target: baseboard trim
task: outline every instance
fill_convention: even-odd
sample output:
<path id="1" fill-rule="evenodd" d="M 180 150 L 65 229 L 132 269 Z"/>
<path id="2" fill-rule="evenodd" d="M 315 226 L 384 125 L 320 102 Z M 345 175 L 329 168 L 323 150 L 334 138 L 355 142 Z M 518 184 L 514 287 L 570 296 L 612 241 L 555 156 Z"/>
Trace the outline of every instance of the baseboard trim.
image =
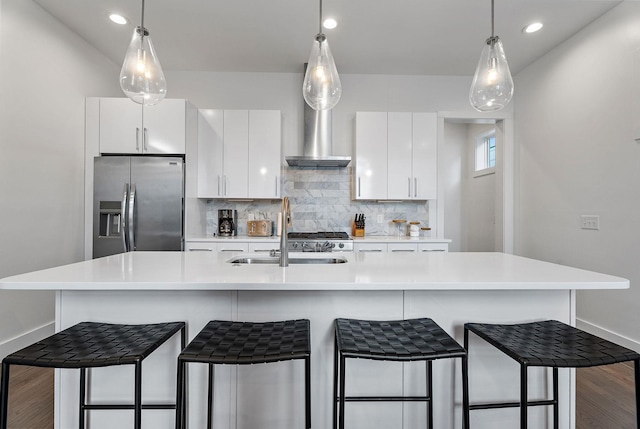
<path id="1" fill-rule="evenodd" d="M 640 342 L 631 339 L 586 321 L 582 319 L 576 318 L 576 327 L 592 334 L 606 339 L 633 350 L 640 353 Z"/>
<path id="2" fill-rule="evenodd" d="M 0 343 L 0 359 L 2 359 L 6 356 L 31 344 L 55 333 L 55 324 L 53 321 L 40 327 L 34 329 L 10 340 Z"/>

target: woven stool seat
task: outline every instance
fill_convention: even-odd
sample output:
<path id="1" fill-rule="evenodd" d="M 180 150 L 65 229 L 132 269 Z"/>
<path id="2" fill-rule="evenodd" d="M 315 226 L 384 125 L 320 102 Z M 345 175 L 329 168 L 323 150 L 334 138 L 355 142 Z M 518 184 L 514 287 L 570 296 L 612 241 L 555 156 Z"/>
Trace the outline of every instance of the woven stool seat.
<path id="1" fill-rule="evenodd" d="M 636 427 L 640 428 L 640 417 L 637 413 L 640 408 L 640 394 L 637 389 L 640 384 L 640 354 L 624 347 L 556 320 L 546 320 L 530 323 L 510 324 L 465 323 L 464 328 L 464 344 L 468 351 L 470 331 L 519 363 L 520 367 L 520 396 L 519 401 L 479 403 L 469 404 L 469 387 L 468 366 L 463 365 L 463 396 L 467 398 L 464 418 L 468 423 L 470 410 L 520 407 L 520 429 L 528 428 L 528 408 L 532 406 L 553 406 L 553 429 L 559 429 L 558 368 L 576 368 L 606 365 L 630 361 L 634 361 L 636 396 Z M 528 367 L 546 367 L 551 369 L 553 382 L 551 398 L 547 399 L 528 401 Z"/>
<path id="2" fill-rule="evenodd" d="M 466 328 L 499 349 L 518 362 L 530 366 L 561 367 L 570 367 L 575 368 L 605 365 L 634 360 L 640 358 L 640 354 L 614 343 L 558 321 L 552 320 L 538 322 L 510 325 L 471 323 L 464 324 Z"/>
<path id="3" fill-rule="evenodd" d="M 27 347 L 6 357 L 4 362 L 14 365 L 24 365 L 41 367 L 64 368 L 83 368 L 133 364 L 145 358 L 186 325 L 182 322 L 139 325 L 127 325 L 87 322 L 82 322 Z"/>
<path id="4" fill-rule="evenodd" d="M 291 360 L 304 360 L 305 374 L 305 429 L 311 429 L 310 357 L 311 353 L 310 320 L 301 319 L 271 322 L 241 322 L 216 320 L 208 322 L 205 326 L 178 356 L 177 381 L 178 386 L 177 397 L 178 410 L 176 414 L 176 428 L 186 428 L 186 363 L 200 363 L 208 365 L 208 406 L 206 428 L 211 429 L 213 424 L 214 384 L 215 365 L 238 365 L 268 363 Z"/>
<path id="5" fill-rule="evenodd" d="M 461 346 L 431 319 L 425 318 L 393 321 L 374 321 L 347 319 L 336 319 L 336 332 L 338 349 L 346 356 L 372 359 L 389 360 L 429 360 L 443 358 L 461 357 L 466 355 L 465 349 Z"/>
<path id="6" fill-rule="evenodd" d="M 287 321 L 267 322 L 261 323 L 222 321 L 212 321 L 207 324 L 180 354 L 180 359 L 190 362 L 196 362 L 220 364 L 247 364 L 273 362 L 285 360 L 302 359 L 310 354 L 310 332 L 308 320 L 291 320 Z"/>
<path id="7" fill-rule="evenodd" d="M 335 323 L 334 380 L 334 395 L 333 420 L 334 428 L 344 429 L 345 419 L 345 402 L 387 401 L 392 402 L 418 401 L 427 403 L 427 429 L 433 429 L 433 399 L 432 360 L 446 358 L 460 358 L 466 362 L 467 351 L 461 346 L 430 318 L 387 321 L 379 321 L 338 318 Z M 426 381 L 426 393 L 422 396 L 346 396 L 346 361 L 350 358 L 400 362 L 425 361 Z"/>
<path id="8" fill-rule="evenodd" d="M 142 404 L 142 361 L 177 333 L 181 332 L 181 349 L 185 344 L 185 322 L 176 322 L 132 325 L 91 322 L 81 322 L 7 356 L 2 360 L 2 383 L 0 391 L 0 429 L 6 429 L 8 421 L 8 402 L 10 366 L 16 365 L 68 369 L 79 369 L 80 374 L 79 391 L 79 429 L 85 428 L 86 410 L 133 410 L 133 428 L 141 429 L 143 409 L 175 409 L 177 404 Z M 87 369 L 94 368 L 119 365 L 134 365 L 134 403 L 104 404 L 89 404 L 87 398 Z"/>

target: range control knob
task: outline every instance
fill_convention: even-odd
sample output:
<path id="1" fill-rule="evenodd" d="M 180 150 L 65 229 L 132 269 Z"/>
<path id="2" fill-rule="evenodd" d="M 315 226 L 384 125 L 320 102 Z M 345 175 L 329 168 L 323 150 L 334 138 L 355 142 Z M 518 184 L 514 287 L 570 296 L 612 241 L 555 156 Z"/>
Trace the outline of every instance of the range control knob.
<path id="1" fill-rule="evenodd" d="M 344 243 L 340 243 L 339 242 L 338 247 L 342 249 L 343 247 L 344 249 Z"/>

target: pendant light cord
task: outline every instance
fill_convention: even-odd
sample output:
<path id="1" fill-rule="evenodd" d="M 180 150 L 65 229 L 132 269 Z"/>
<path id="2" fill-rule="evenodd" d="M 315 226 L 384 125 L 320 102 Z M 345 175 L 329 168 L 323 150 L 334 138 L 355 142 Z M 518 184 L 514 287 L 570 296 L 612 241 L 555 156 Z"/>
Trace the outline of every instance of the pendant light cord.
<path id="1" fill-rule="evenodd" d="M 491 0 L 491 37 L 493 40 L 494 36 L 494 0 Z M 143 1 L 144 3 L 144 0 Z"/>
<path id="2" fill-rule="evenodd" d="M 322 0 L 320 0 L 319 3 L 319 32 L 321 35 L 322 31 L 322 17 L 323 13 L 322 6 L 323 5 Z"/>
<path id="3" fill-rule="evenodd" d="M 142 0 L 142 4 L 141 19 L 141 27 L 143 32 L 145 31 L 144 24 L 144 14 L 145 4 L 145 0 Z"/>

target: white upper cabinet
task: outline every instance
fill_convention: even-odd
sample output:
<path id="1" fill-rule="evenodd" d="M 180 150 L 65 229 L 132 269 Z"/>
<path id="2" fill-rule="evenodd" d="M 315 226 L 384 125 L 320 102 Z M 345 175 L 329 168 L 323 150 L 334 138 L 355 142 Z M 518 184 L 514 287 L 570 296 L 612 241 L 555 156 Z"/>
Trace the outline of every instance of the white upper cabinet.
<path id="1" fill-rule="evenodd" d="M 356 139 L 355 152 L 354 199 L 373 200 L 424 200 L 436 198 L 437 160 L 436 144 L 437 136 L 437 115 L 433 113 L 385 112 L 357 112 L 356 117 Z"/>
<path id="2" fill-rule="evenodd" d="M 100 124 L 99 141 L 100 153 L 121 154 L 184 154 L 186 145 L 186 119 L 187 101 L 183 99 L 165 99 L 155 106 L 143 106 L 133 102 L 127 98 L 100 98 L 99 116 Z"/>
<path id="3" fill-rule="evenodd" d="M 198 198 L 251 198 L 260 199 L 279 198 L 281 194 L 281 112 L 273 110 L 200 110 L 198 129 Z"/>
<path id="4" fill-rule="evenodd" d="M 387 199 L 387 112 L 356 112 L 355 173 L 355 199 Z"/>
<path id="5" fill-rule="evenodd" d="M 426 113 L 413 113 L 412 130 L 413 136 L 412 143 L 412 176 L 413 178 L 411 191 L 413 199 L 422 200 L 433 199 L 437 199 L 437 114 L 432 112 Z"/>

